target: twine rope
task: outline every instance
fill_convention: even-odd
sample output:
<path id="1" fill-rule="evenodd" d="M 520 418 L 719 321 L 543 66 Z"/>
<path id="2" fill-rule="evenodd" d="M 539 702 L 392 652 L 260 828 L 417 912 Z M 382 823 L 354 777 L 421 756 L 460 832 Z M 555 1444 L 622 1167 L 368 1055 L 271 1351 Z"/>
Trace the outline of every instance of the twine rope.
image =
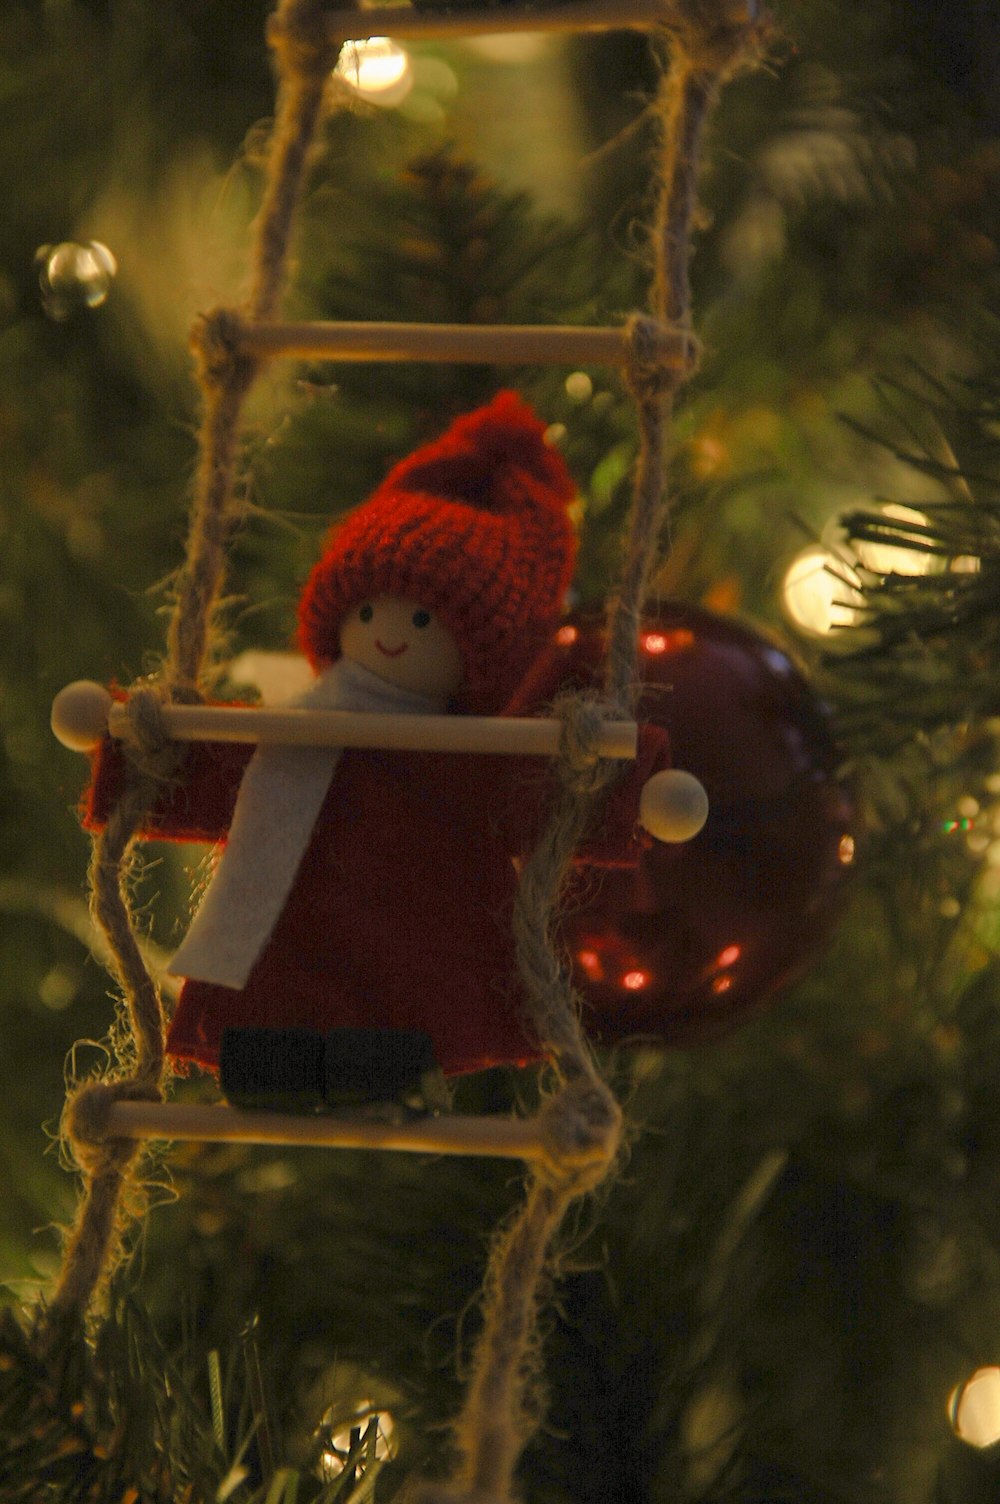
<path id="1" fill-rule="evenodd" d="M 656 333 L 663 323 L 690 332 L 689 255 L 700 149 L 706 120 L 723 81 L 758 44 L 762 26 L 719 24 L 712 0 L 684 0 L 685 14 L 665 28 L 674 54 L 660 90 L 661 149 L 660 184 L 653 236 L 652 314 L 629 320 L 626 383 L 637 408 L 640 444 L 620 589 L 609 615 L 607 664 L 601 696 L 572 696 L 558 708 L 564 724 L 555 806 L 541 839 L 522 871 L 515 903 L 514 938 L 532 1020 L 551 1062 L 554 1087 L 540 1111 L 548 1158 L 531 1175 L 523 1205 L 493 1244 L 484 1283 L 483 1322 L 464 1405 L 455 1427 L 459 1466 L 451 1482 L 424 1492 L 424 1504 L 512 1504 L 516 1464 L 538 1421 L 533 1398 L 537 1369 L 538 1315 L 551 1248 L 571 1204 L 610 1179 L 622 1142 L 622 1114 L 581 1029 L 579 1001 L 556 929 L 560 898 L 577 847 L 617 770 L 596 754 L 594 732 L 603 719 L 629 719 L 636 699 L 638 625 L 663 519 L 664 446 L 675 393 L 698 361 L 693 335 L 685 368 L 669 370 L 657 362 Z M 101 1080 L 88 1082 L 68 1097 L 63 1134 L 84 1176 L 84 1188 L 48 1317 L 83 1316 L 120 1254 L 125 1212 L 135 1181 L 137 1144 L 108 1136 L 108 1110 L 118 1099 L 161 1099 L 166 1074 L 162 1002 L 138 945 L 126 884 L 134 840 L 174 762 L 156 712 L 163 701 L 197 700 L 206 677 L 230 537 L 239 512 L 234 497 L 241 413 L 261 360 L 246 350 L 242 325 L 274 316 L 284 285 L 294 217 L 338 44 L 327 39 L 320 0 L 280 0 L 267 31 L 279 70 L 278 112 L 265 193 L 253 244 L 251 290 L 244 310 L 219 309 L 200 320 L 192 336 L 204 406 L 187 552 L 177 585 L 162 674 L 130 699 L 127 788 L 94 846 L 90 877 L 94 918 L 105 934 L 123 1001 L 124 1024 L 114 1038 L 118 1064 Z"/>
<path id="2" fill-rule="evenodd" d="M 579 1197 L 610 1182 L 621 1149 L 622 1111 L 600 1072 L 580 1025 L 580 1006 L 557 930 L 560 897 L 576 849 L 617 770 L 593 752 L 592 733 L 600 718 L 631 718 L 638 693 L 637 633 L 665 513 L 665 448 L 676 392 L 697 366 L 699 349 L 692 334 L 688 268 L 700 154 L 706 122 L 725 79 L 762 44 L 762 24 L 718 25 L 711 0 L 694 0 L 689 21 L 671 26 L 672 62 L 664 71 L 658 101 L 660 140 L 659 190 L 652 239 L 654 274 L 650 315 L 634 315 L 627 325 L 629 354 L 624 377 L 636 407 L 640 440 L 619 593 L 610 610 L 603 694 L 600 698 L 574 696 L 558 707 L 565 724 L 557 800 L 544 834 L 521 872 L 514 914 L 514 937 L 532 1020 L 550 1055 L 557 1088 L 541 1109 L 550 1158 L 532 1174 L 524 1204 L 493 1244 L 484 1283 L 483 1318 L 465 1402 L 454 1429 L 460 1463 L 450 1483 L 424 1489 L 418 1504 L 514 1504 L 516 1462 L 538 1423 L 533 1398 L 538 1367 L 538 1309 L 546 1266 L 567 1211 Z M 657 357 L 656 332 L 666 322 L 690 335 L 688 359 L 682 370 L 664 368 Z"/>
<path id="3" fill-rule="evenodd" d="M 173 766 L 174 754 L 156 721 L 156 703 L 199 700 L 211 650 L 229 540 L 238 512 L 233 495 L 243 405 L 260 363 L 242 349 L 240 312 L 220 309 L 201 320 L 192 335 L 203 405 L 186 559 L 177 580 L 163 668 L 155 686 L 145 685 L 130 695 L 126 787 L 103 832 L 95 838 L 89 872 L 92 917 L 106 939 L 110 969 L 121 991 L 124 1023 L 111 1033 L 116 1062 L 102 1077 L 70 1090 L 61 1123 L 62 1144 L 84 1177 L 75 1221 L 65 1239 L 60 1273 L 45 1315 L 52 1332 L 64 1321 L 83 1318 L 122 1256 L 129 1206 L 141 1205 L 138 1142 L 107 1137 L 107 1113 L 114 1100 L 163 1098 L 166 1075 L 163 1008 L 159 990 L 141 956 L 128 889 L 135 838 Z M 317 0 L 281 0 L 267 30 L 279 73 L 278 104 L 268 178 L 251 254 L 251 284 L 245 315 L 252 320 L 270 317 L 276 309 L 284 282 L 294 215 L 323 104 L 324 84 L 339 48 L 324 35 Z"/>

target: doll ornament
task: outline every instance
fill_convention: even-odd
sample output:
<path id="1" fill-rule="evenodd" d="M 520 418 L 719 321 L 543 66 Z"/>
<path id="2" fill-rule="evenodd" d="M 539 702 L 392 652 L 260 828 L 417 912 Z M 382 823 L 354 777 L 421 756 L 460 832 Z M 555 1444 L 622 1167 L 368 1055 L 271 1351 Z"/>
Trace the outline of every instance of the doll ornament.
<path id="1" fill-rule="evenodd" d="M 234 1105 L 309 1111 L 356 1101 L 433 1099 L 434 1079 L 503 1064 L 526 1065 L 542 1052 L 523 1009 L 511 928 L 517 861 L 531 851 L 547 815 L 552 778 L 549 761 L 533 757 L 216 743 L 191 743 L 181 773 L 151 812 L 143 833 L 157 839 L 226 841 L 218 865 L 170 971 L 185 979 L 166 1045 L 183 1070 L 191 1062 L 218 1073 L 223 1092 Z M 544 443 L 542 424 L 520 398 L 507 391 L 395 466 L 370 498 L 334 528 L 299 602 L 299 639 L 317 677 L 295 704 L 313 709 L 413 713 L 500 714 L 553 635 L 572 573 L 576 545 L 566 511 L 576 492 L 563 460 Z M 643 785 L 669 767 L 667 735 L 653 726 L 640 729 L 638 753 L 606 798 L 594 832 L 576 859 L 582 867 L 634 868 L 650 838 L 638 826 Z M 107 737 L 96 754 L 84 823 L 102 826 L 121 787 L 125 763 Z M 643 814 L 651 825 L 654 800 L 647 791 Z"/>

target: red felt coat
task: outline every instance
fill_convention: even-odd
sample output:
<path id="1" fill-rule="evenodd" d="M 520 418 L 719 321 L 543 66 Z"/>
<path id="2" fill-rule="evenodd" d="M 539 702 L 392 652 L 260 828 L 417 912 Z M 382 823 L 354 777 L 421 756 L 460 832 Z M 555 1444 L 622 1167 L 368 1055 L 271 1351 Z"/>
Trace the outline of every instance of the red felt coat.
<path id="1" fill-rule="evenodd" d="M 512 757 L 346 750 L 342 754 L 282 914 L 243 989 L 186 980 L 166 1043 L 170 1055 L 216 1069 L 222 1031 L 227 1026 L 305 1027 L 324 1032 L 345 1026 L 421 1029 L 430 1033 L 441 1069 L 450 1074 L 538 1059 L 541 1049 L 526 1018 L 510 925 L 518 858 L 529 852 L 544 821 L 551 784 L 547 761 Z M 192 744 L 180 779 L 153 810 L 144 833 L 151 838 L 209 841 L 224 839 L 251 746 Z M 598 866 L 634 866 L 648 838 L 636 825 L 639 794 L 647 777 L 669 764 L 666 736 L 653 727 L 642 731 L 639 755 L 607 799 L 597 828 L 579 860 Z M 97 755 L 84 820 L 91 829 L 102 825 L 122 785 L 123 761 L 118 745 L 106 740 Z"/>

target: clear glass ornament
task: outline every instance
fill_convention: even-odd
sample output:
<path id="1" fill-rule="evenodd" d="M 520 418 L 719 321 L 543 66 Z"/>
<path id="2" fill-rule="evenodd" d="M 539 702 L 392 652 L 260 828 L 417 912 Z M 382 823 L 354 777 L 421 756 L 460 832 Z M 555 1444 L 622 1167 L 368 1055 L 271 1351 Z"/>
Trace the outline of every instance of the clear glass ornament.
<path id="1" fill-rule="evenodd" d="M 81 309 L 99 307 L 106 299 L 117 271 L 117 262 L 109 248 L 96 240 L 85 243 L 64 242 L 40 247 L 35 256 L 43 311 L 54 321 L 66 321 Z"/>

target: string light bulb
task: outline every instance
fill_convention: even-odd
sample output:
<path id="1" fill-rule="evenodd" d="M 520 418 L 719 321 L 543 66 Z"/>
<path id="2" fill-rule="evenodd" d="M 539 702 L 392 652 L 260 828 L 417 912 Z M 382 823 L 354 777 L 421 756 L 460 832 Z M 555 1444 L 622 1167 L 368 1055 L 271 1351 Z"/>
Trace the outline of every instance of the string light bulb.
<path id="1" fill-rule="evenodd" d="M 345 41 L 334 70 L 334 76 L 344 82 L 361 98 L 383 108 L 393 108 L 406 98 L 413 86 L 413 72 L 409 55 L 397 42 L 385 36 L 376 36 L 371 38 Z"/>
<path id="2" fill-rule="evenodd" d="M 981 1451 L 1000 1443 L 1000 1367 L 990 1366 L 978 1369 L 969 1379 L 955 1388 L 949 1398 L 948 1413 L 955 1434 L 969 1445 Z"/>
<path id="3" fill-rule="evenodd" d="M 858 620 L 862 603 L 861 593 L 848 576 L 848 567 L 842 558 L 820 545 L 810 545 L 793 559 L 784 576 L 781 593 L 784 610 L 794 625 L 813 636 L 827 636 L 854 625 Z"/>
<path id="4" fill-rule="evenodd" d="M 979 1369 L 952 1391 L 948 1401 L 947 1412 L 955 1438 L 942 1456 L 934 1496 L 936 1504 L 996 1504 L 1000 1479 L 1000 1367 L 986 1366 Z"/>
<path id="5" fill-rule="evenodd" d="M 915 544 L 922 542 L 922 530 L 929 526 L 929 519 L 925 514 L 911 507 L 890 502 L 882 507 L 878 515 L 891 522 L 904 524 L 904 528 L 898 530 L 899 542 L 856 539 L 852 546 L 859 563 L 866 569 L 876 574 L 914 576 L 925 575 L 941 568 L 940 557 L 916 547 L 907 546 L 908 538 Z M 906 527 L 906 523 L 910 525 L 912 532 Z"/>
<path id="6" fill-rule="evenodd" d="M 372 1457 L 376 1463 L 382 1463 L 395 1455 L 394 1422 L 390 1412 L 376 1410 L 371 1401 L 365 1400 L 358 1404 L 350 1418 L 336 1417 L 331 1410 L 324 1417 L 321 1430 L 323 1440 L 319 1460 L 319 1474 L 323 1482 L 331 1482 L 344 1472 L 353 1456 L 356 1474 L 361 1477 L 366 1470 L 368 1459 Z"/>

